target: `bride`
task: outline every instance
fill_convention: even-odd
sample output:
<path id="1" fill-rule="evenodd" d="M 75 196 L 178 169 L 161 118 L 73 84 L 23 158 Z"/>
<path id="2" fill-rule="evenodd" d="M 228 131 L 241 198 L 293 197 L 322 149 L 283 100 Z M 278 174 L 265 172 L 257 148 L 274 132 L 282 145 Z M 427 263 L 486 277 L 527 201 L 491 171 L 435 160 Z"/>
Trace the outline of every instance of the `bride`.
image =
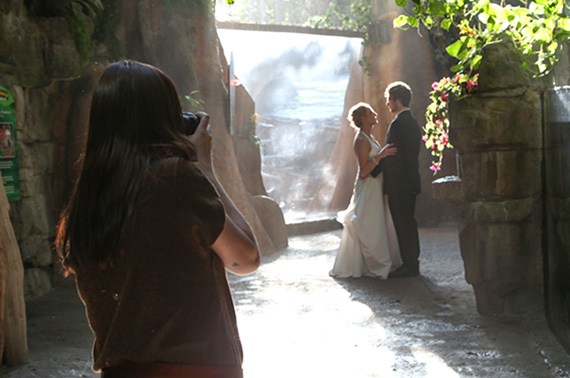
<path id="1" fill-rule="evenodd" d="M 354 140 L 353 148 L 359 164 L 359 174 L 356 181 L 352 198 L 348 208 L 338 214 L 338 221 L 344 225 L 340 245 L 333 268 L 329 274 L 334 277 L 343 278 L 353 277 L 357 278 L 362 276 L 386 279 L 389 273 L 399 267 L 402 263 L 400 256 L 396 234 L 387 202 L 383 192 L 383 179 L 381 174 L 374 178 L 369 175 L 382 158 L 395 154 L 397 148 L 389 144 L 383 148 L 371 135 L 371 130 L 377 123 L 377 114 L 369 104 L 360 102 L 350 109 L 348 119 L 352 127 L 358 130 Z"/>

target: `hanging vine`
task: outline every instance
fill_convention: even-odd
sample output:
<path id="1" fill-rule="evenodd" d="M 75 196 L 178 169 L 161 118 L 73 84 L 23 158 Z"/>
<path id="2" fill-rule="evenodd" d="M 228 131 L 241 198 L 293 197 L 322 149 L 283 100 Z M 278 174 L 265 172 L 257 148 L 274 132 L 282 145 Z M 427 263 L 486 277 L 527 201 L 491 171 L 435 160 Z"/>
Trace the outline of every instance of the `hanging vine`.
<path id="1" fill-rule="evenodd" d="M 557 63 L 564 44 L 570 37 L 570 20 L 565 12 L 568 8 L 565 0 L 544 0 L 522 1 L 520 6 L 516 6 L 494 3 L 489 0 L 412 0 L 414 10 L 408 15 L 402 15 L 394 20 L 394 27 L 405 29 L 412 27 L 419 29 L 422 24 L 429 30 L 436 28 L 457 32 L 458 38 L 446 48 L 447 53 L 458 61 L 450 70 L 457 74 L 453 79 L 446 77 L 433 83 L 430 95 L 432 102 L 427 109 L 424 142 L 434 157 L 430 169 L 435 173 L 441 169 L 444 148 L 453 148 L 447 138 L 450 124 L 447 115 L 447 105 L 449 100 L 472 94 L 476 90 L 478 77 L 477 72 L 485 46 L 502 41 L 509 40 L 515 45 L 523 58 L 521 69 L 531 71 L 534 77 L 541 77 L 549 74 Z M 408 0 L 395 0 L 397 5 L 404 7 L 408 5 Z"/>

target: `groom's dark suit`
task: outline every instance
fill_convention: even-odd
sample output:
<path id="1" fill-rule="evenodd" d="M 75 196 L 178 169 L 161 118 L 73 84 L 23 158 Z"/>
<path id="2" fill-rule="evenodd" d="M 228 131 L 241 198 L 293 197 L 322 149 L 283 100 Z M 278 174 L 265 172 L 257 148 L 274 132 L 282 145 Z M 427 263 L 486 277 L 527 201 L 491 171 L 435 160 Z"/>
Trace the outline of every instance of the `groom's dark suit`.
<path id="1" fill-rule="evenodd" d="M 393 144 L 397 149 L 396 154 L 382 159 L 378 165 L 371 173 L 374 178 L 383 171 L 383 180 L 384 194 L 388 195 L 389 204 L 396 231 L 404 269 L 413 274 L 419 273 L 419 264 L 418 259 L 420 251 L 417 224 L 414 216 L 416 196 L 421 192 L 420 178 L 418 167 L 418 158 L 421 140 L 421 129 L 408 108 L 400 112 L 391 123 L 387 131 L 386 144 Z"/>

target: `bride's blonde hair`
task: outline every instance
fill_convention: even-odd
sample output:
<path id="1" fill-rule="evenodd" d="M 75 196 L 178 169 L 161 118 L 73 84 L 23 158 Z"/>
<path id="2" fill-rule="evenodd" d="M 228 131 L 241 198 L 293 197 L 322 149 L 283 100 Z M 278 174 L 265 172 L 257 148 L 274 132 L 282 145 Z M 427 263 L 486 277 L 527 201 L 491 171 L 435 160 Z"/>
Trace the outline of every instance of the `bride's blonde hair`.
<path id="1" fill-rule="evenodd" d="M 350 108 L 347 119 L 349 122 L 350 126 L 356 129 L 360 129 L 362 125 L 362 118 L 366 113 L 367 110 L 373 112 L 373 108 L 367 103 L 363 102 L 359 102 Z"/>

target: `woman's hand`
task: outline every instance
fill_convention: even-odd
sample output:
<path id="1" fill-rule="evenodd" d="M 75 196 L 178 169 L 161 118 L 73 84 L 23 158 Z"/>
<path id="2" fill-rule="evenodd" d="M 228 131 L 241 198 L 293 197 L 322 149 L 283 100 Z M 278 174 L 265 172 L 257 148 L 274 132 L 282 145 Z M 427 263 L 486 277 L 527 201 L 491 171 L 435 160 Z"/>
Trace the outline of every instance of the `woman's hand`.
<path id="1" fill-rule="evenodd" d="M 197 154 L 198 162 L 203 165 L 207 167 L 211 167 L 211 154 L 212 140 L 210 131 L 210 127 L 209 123 L 210 117 L 207 113 L 199 112 L 194 114 L 199 117 L 200 121 L 199 124 L 194 134 L 190 135 L 189 138 L 195 146 Z"/>
<path id="2" fill-rule="evenodd" d="M 397 151 L 397 147 L 394 146 L 394 144 L 388 144 L 384 146 L 378 155 L 377 154 L 375 158 L 379 163 L 379 161 L 388 156 L 394 155 Z"/>

